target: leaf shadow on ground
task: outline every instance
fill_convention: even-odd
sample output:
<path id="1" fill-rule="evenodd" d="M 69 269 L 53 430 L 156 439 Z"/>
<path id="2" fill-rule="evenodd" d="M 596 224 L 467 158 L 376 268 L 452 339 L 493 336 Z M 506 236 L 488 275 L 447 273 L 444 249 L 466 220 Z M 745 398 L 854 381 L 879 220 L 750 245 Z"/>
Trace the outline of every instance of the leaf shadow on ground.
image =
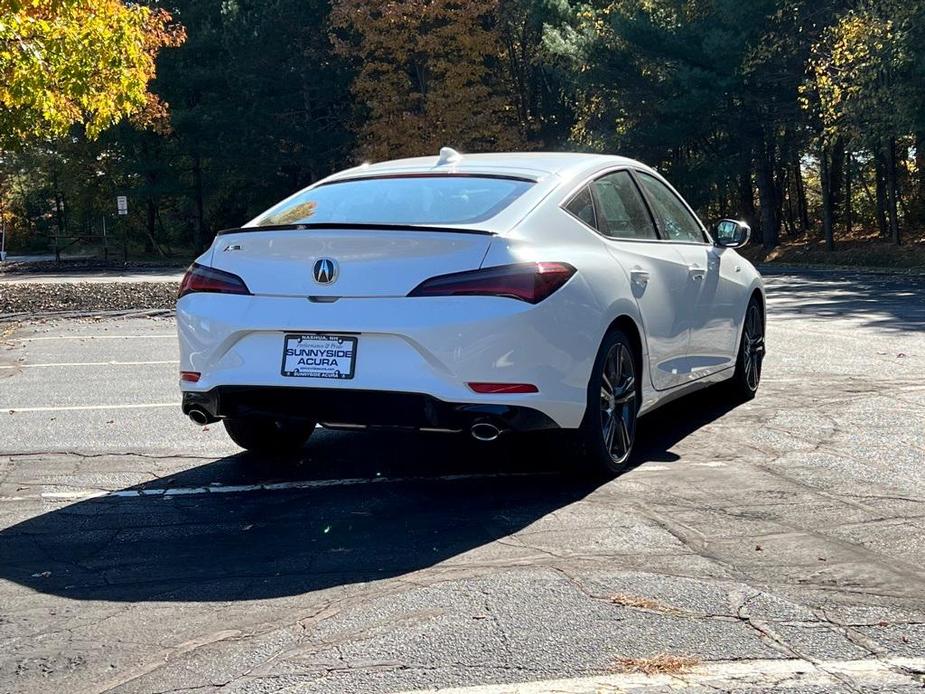
<path id="1" fill-rule="evenodd" d="M 919 332 L 925 330 L 925 277 L 881 275 L 831 271 L 790 273 L 766 271 L 769 296 L 773 302 L 774 319 L 798 318 L 851 319 L 861 322 L 864 326 L 879 329 L 891 334 L 906 332 Z"/>

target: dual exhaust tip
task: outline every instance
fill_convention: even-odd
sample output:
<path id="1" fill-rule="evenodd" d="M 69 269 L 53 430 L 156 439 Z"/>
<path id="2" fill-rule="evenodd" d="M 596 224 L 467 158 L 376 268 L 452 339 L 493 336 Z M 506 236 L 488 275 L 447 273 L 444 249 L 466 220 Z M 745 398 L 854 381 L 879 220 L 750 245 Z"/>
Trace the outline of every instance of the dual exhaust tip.
<path id="1" fill-rule="evenodd" d="M 470 429 L 470 435 L 476 440 L 483 442 L 495 442 L 502 434 L 504 431 L 494 424 L 482 421 L 474 423 Z M 201 408 L 195 407 L 189 410 L 188 415 L 189 418 L 195 425 L 204 426 L 216 420 Z"/>
<path id="2" fill-rule="evenodd" d="M 475 439 L 482 442 L 492 442 L 497 440 L 503 432 L 499 427 L 489 422 L 475 422 L 470 429 L 470 435 Z"/>
<path id="3" fill-rule="evenodd" d="M 211 417 L 202 409 L 195 407 L 189 410 L 188 415 L 189 419 L 194 423 L 200 426 L 204 426 L 216 420 L 212 417 Z"/>

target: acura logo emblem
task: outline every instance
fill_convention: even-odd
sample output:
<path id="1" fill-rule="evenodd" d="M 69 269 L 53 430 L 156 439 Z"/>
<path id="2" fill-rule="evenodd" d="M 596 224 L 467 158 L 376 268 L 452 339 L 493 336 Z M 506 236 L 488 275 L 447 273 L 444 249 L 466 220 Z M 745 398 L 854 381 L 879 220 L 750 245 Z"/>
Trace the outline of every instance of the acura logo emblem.
<path id="1" fill-rule="evenodd" d="M 337 274 L 337 264 L 333 259 L 327 258 L 321 258 L 314 263 L 313 274 L 314 280 L 320 284 L 330 284 L 335 281 Z"/>

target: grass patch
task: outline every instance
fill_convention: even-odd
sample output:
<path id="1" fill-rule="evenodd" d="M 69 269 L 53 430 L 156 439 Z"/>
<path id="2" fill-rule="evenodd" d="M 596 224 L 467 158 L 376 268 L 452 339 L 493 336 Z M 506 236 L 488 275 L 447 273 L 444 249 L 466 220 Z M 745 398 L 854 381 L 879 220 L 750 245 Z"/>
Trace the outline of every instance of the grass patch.
<path id="1" fill-rule="evenodd" d="M 700 664 L 700 660 L 696 658 L 687 656 L 677 656 L 665 654 L 660 654 L 650 658 L 620 658 L 615 664 L 615 673 L 629 673 L 644 674 L 648 676 L 661 675 L 675 675 L 684 674 Z"/>

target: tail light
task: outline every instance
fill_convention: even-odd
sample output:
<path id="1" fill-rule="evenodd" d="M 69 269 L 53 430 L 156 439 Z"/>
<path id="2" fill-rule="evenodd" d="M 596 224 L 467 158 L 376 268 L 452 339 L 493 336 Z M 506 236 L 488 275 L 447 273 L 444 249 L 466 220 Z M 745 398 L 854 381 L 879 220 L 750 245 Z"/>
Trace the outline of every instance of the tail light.
<path id="1" fill-rule="evenodd" d="M 188 294 L 195 293 L 217 293 L 247 295 L 251 293 L 241 278 L 231 273 L 193 263 L 187 271 L 180 284 L 178 299 Z"/>
<path id="2" fill-rule="evenodd" d="M 576 272 L 575 268 L 569 264 L 556 262 L 536 262 L 502 266 L 438 276 L 424 281 L 408 295 L 414 297 L 437 296 L 493 296 L 514 298 L 533 304 L 541 302 L 563 286 Z"/>
<path id="3" fill-rule="evenodd" d="M 530 384 L 498 383 L 469 383 L 467 384 L 475 393 L 486 394 L 514 394 L 535 393 L 539 392 L 537 386 Z"/>

